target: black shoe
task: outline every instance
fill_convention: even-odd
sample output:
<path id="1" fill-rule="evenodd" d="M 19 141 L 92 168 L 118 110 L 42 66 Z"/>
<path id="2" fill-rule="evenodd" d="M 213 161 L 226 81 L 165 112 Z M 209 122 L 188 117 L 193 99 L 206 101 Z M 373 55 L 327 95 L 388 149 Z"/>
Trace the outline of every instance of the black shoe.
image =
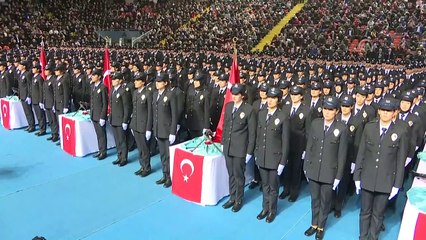
<path id="1" fill-rule="evenodd" d="M 316 232 L 315 239 L 318 240 L 322 240 L 324 237 L 324 230 L 317 230 Z"/>
<path id="2" fill-rule="evenodd" d="M 128 161 L 126 160 L 124 161 L 120 161 L 118 165 L 120 166 L 118 167 L 122 167 L 126 165 L 127 165 Z"/>
<path id="3" fill-rule="evenodd" d="M 106 158 L 107 156 L 107 154 L 105 153 L 101 153 L 100 155 L 99 153 L 98 160 L 102 160 Z"/>
<path id="4" fill-rule="evenodd" d="M 276 214 L 274 213 L 269 213 L 267 217 L 266 218 L 266 222 L 269 223 L 273 222 L 276 216 Z"/>
<path id="5" fill-rule="evenodd" d="M 120 159 L 116 159 L 116 160 L 112 162 L 112 164 L 116 165 L 120 163 Z"/>
<path id="6" fill-rule="evenodd" d="M 284 191 L 279 195 L 279 199 L 285 199 L 289 194 L 289 192 L 288 191 Z"/>
<path id="7" fill-rule="evenodd" d="M 235 202 L 232 208 L 233 213 L 234 212 L 238 212 L 242 207 L 242 203 L 240 202 Z"/>
<path id="8" fill-rule="evenodd" d="M 156 181 L 156 184 L 161 185 L 159 184 L 164 184 L 165 183 L 167 179 L 163 176 L 162 178 Z"/>
<path id="9" fill-rule="evenodd" d="M 295 202 L 296 201 L 298 197 L 296 196 L 290 196 L 288 200 L 290 202 Z"/>
<path id="10" fill-rule="evenodd" d="M 251 181 L 250 186 L 249 184 L 249 189 L 253 189 L 257 187 L 259 184 L 259 183 L 255 181 Z"/>
<path id="11" fill-rule="evenodd" d="M 51 136 L 47 138 L 47 141 L 51 141 L 53 138 L 53 136 Z"/>
<path id="12" fill-rule="evenodd" d="M 311 236 L 317 232 L 317 228 L 315 228 L 312 226 L 310 226 L 304 233 L 305 236 Z"/>
<path id="13" fill-rule="evenodd" d="M 52 142 L 56 142 L 60 140 L 59 137 L 56 136 L 52 138 Z"/>
<path id="14" fill-rule="evenodd" d="M 145 177 L 149 175 L 151 172 L 151 170 L 143 170 L 140 175 L 141 177 Z"/>
<path id="15" fill-rule="evenodd" d="M 44 131 L 40 131 L 35 134 L 37 136 L 42 136 L 46 135 L 46 132 Z"/>
<path id="16" fill-rule="evenodd" d="M 263 210 L 257 215 L 257 219 L 260 220 L 264 219 L 268 214 L 268 211 Z"/>
<path id="17" fill-rule="evenodd" d="M 172 184 L 172 182 L 170 178 L 167 178 L 163 186 L 165 188 L 169 188 Z"/>
<path id="18" fill-rule="evenodd" d="M 29 125 L 28 127 L 23 130 L 28 131 L 30 129 Z"/>
<path id="19" fill-rule="evenodd" d="M 381 229 L 380 230 L 384 232 L 386 229 L 385 230 L 385 226 L 382 222 Z"/>
<path id="20" fill-rule="evenodd" d="M 91 157 L 95 158 L 99 157 L 100 153 L 101 152 L 97 152 L 96 154 Z"/>
<path id="21" fill-rule="evenodd" d="M 135 172 L 133 173 L 136 175 L 140 175 L 142 173 L 143 169 L 141 168 Z"/>
<path id="22" fill-rule="evenodd" d="M 35 131 L 35 127 L 31 127 L 28 129 L 28 133 L 31 133 Z"/>
<path id="23" fill-rule="evenodd" d="M 59 142 L 56 143 L 57 146 L 61 146 L 61 143 Z"/>
<path id="24" fill-rule="evenodd" d="M 339 210 L 335 210 L 334 215 L 334 217 L 339 218 L 341 217 L 341 211 Z"/>
<path id="25" fill-rule="evenodd" d="M 223 205 L 221 206 L 225 209 L 227 209 L 233 206 L 234 205 L 234 201 L 229 200 Z"/>

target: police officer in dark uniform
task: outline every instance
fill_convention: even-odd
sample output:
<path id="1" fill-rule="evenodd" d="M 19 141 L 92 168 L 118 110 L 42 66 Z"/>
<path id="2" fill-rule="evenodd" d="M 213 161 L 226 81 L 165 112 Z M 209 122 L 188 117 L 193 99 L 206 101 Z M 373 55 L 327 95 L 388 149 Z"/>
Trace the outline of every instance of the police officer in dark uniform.
<path id="1" fill-rule="evenodd" d="M 139 154 L 138 153 L 140 166 L 140 169 L 134 174 L 144 177 L 148 176 L 151 172 L 150 157 L 150 153 L 148 145 L 150 139 L 152 134 L 152 92 L 146 89 L 145 85 L 148 79 L 148 75 L 144 74 L 139 75 L 141 76 L 136 77 L 134 81 L 136 90 L 134 91 L 132 100 L 133 104 L 133 109 L 132 118 L 130 123 L 130 127 L 133 131 L 135 139 Z"/>
<path id="2" fill-rule="evenodd" d="M 170 84 L 168 76 L 165 72 L 158 72 L 156 79 L 156 89 L 158 90 L 153 93 L 153 127 L 154 135 L 157 140 L 159 149 L 162 166 L 163 175 L 161 179 L 157 180 L 155 184 L 162 184 L 166 189 L 172 185 L 170 174 L 170 163 L 169 146 L 175 142 L 177 129 L 177 103 L 175 98 L 176 96 L 168 89 Z"/>
<path id="3" fill-rule="evenodd" d="M 332 191 L 336 189 L 342 178 L 346 161 L 347 147 L 347 136 L 346 127 L 343 123 L 336 121 L 336 117 L 339 107 L 339 100 L 335 97 L 329 96 L 324 99 L 323 106 L 323 119 L 319 118 L 313 120 L 308 136 L 304 166 L 305 175 L 309 179 L 309 183 L 311 196 L 311 203 L 312 219 L 311 226 L 305 232 L 305 236 L 310 236 L 316 233 L 316 239 L 319 240 L 323 239 L 326 220 L 332 204 Z"/>
<path id="4" fill-rule="evenodd" d="M 221 116 L 224 101 L 227 89 L 228 79 L 229 79 L 229 75 L 223 73 L 219 76 L 218 87 L 212 89 L 210 104 L 210 119 L 211 123 L 210 127 L 211 131 L 215 132 Z"/>
<path id="5" fill-rule="evenodd" d="M 246 163 L 252 158 L 255 145 L 256 118 L 251 105 L 243 101 L 244 96 L 246 90 L 245 85 L 240 84 L 236 84 L 231 88 L 232 98 L 233 101 L 226 104 L 225 110 L 222 139 L 223 151 L 229 176 L 229 183 L 230 199 L 222 207 L 226 209 L 232 207 L 232 212 L 238 212 L 242 207 L 242 203 L 244 192 L 245 177 L 244 175 Z"/>
<path id="6" fill-rule="evenodd" d="M 35 121 L 31 103 L 32 103 L 31 94 L 31 84 L 32 74 L 28 71 L 27 70 L 29 63 L 25 61 L 21 61 L 23 62 L 20 62 L 18 68 L 20 72 L 20 74 L 18 80 L 18 84 L 19 98 L 23 107 L 24 112 L 28 123 L 28 127 L 25 130 L 29 132 L 34 132 L 35 130 Z"/>
<path id="7" fill-rule="evenodd" d="M 284 113 L 279 107 L 281 96 L 281 89 L 273 87 L 268 90 L 267 97 L 267 108 L 259 111 L 257 119 L 257 132 L 255 154 L 256 163 L 259 168 L 262 183 L 263 197 L 262 210 L 256 218 L 260 220 L 266 217 L 266 222 L 270 223 L 270 222 L 274 221 L 277 211 L 277 205 L 279 186 L 279 178 L 287 162 L 287 158 L 289 147 L 289 116 Z"/>
<path id="8" fill-rule="evenodd" d="M 126 132 L 128 128 L 128 124 L 130 123 L 131 107 L 131 101 L 130 94 L 127 89 L 123 86 L 124 76 L 120 73 L 115 73 L 112 77 L 112 87 L 110 95 L 110 108 L 109 121 L 112 127 L 114 137 L 116 145 L 117 151 L 117 159 L 113 163 L 114 165 L 125 166 L 128 162 L 128 149 L 126 137 Z"/>
<path id="9" fill-rule="evenodd" d="M 12 86 L 13 88 L 13 80 L 12 76 L 7 69 L 7 62 L 1 61 L 0 62 L 0 98 L 4 98 L 4 97 L 13 95 Z"/>
<path id="10" fill-rule="evenodd" d="M 305 104 L 310 107 L 310 117 L 311 121 L 317 118 L 321 118 L 323 117 L 322 110 L 322 105 L 321 88 L 321 84 L 317 82 L 313 82 L 311 85 L 310 94 L 310 96 L 305 99 Z"/>
<path id="11" fill-rule="evenodd" d="M 288 159 L 289 161 L 284 173 L 284 190 L 278 198 L 283 199 L 290 195 L 288 201 L 293 202 L 298 198 L 300 189 L 302 169 L 302 160 L 306 146 L 306 136 L 310 123 L 310 108 L 302 103 L 304 91 L 300 86 L 293 86 L 290 90 L 291 100 L 291 104 L 284 106 L 283 109 L 290 118 L 290 147 Z"/>
<path id="12" fill-rule="evenodd" d="M 79 108 L 80 104 L 84 104 L 84 94 L 87 90 L 86 89 L 90 86 L 87 86 L 88 82 L 87 83 L 86 75 L 82 73 L 82 69 L 83 69 L 81 64 L 75 64 L 73 67 L 74 75 L 72 78 L 71 84 L 72 92 L 72 101 L 76 112 Z"/>
<path id="13" fill-rule="evenodd" d="M 54 112 L 54 84 L 56 80 L 56 78 L 54 75 L 54 71 L 55 67 L 53 63 L 49 63 L 45 68 L 45 74 L 46 78 L 43 82 L 43 99 L 40 105 L 42 105 L 40 107 L 44 109 L 50 126 L 51 132 L 51 136 L 47 138 L 48 141 L 52 141 L 55 142 L 59 140 L 59 136 L 56 131 L 56 135 L 54 129 L 58 129 L 58 124 L 57 119 Z"/>
<path id="14" fill-rule="evenodd" d="M 99 160 L 104 160 L 107 156 L 107 147 L 106 126 L 108 103 L 108 91 L 106 87 L 102 82 L 102 70 L 95 69 L 92 74 L 91 79 L 90 110 L 90 114 L 91 120 L 94 126 L 98 141 L 98 151 L 93 157 Z"/>
<path id="15" fill-rule="evenodd" d="M 185 126 L 188 130 L 190 139 L 201 136 L 210 127 L 209 112 L 209 108 L 210 104 L 208 91 L 204 90 L 203 83 L 203 74 L 198 72 L 197 72 L 194 78 L 194 89 L 189 89 L 186 95 L 185 108 Z"/>
<path id="16" fill-rule="evenodd" d="M 396 126 L 392 121 L 395 109 L 394 105 L 390 99 L 381 99 L 379 103 L 379 119 L 368 123 L 365 126 L 358 151 L 354 176 L 357 194 L 361 193 L 360 230 L 360 239 L 378 239 L 387 203 L 391 199 L 396 196 L 403 184 L 404 174 L 404 165 L 407 155 L 407 139 L 403 129 Z"/>
<path id="17" fill-rule="evenodd" d="M 33 65 L 32 70 L 33 77 L 31 83 L 31 101 L 33 106 L 31 107 L 34 109 L 38 122 L 39 128 L 39 132 L 36 133 L 37 136 L 42 136 L 46 134 L 46 117 L 44 109 L 44 107 L 39 104 L 43 102 L 43 82 L 44 80 L 40 74 L 41 69 L 41 65 L 37 63 L 37 64 Z"/>

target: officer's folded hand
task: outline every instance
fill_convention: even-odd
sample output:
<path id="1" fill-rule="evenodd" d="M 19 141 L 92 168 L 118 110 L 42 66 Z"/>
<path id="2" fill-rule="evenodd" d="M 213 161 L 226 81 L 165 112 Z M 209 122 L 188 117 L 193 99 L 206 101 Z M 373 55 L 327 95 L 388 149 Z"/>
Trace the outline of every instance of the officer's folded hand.
<path id="1" fill-rule="evenodd" d="M 412 158 L 408 157 L 407 156 L 405 163 L 405 167 L 411 162 Z"/>
<path id="2" fill-rule="evenodd" d="M 43 103 L 39 103 L 39 108 L 43 110 L 45 110 L 44 105 Z"/>
<path id="3" fill-rule="evenodd" d="M 279 165 L 277 171 L 278 175 L 281 175 L 285 167 L 284 165 L 280 164 Z"/>
<path id="4" fill-rule="evenodd" d="M 29 105 L 30 105 L 32 101 L 30 97 L 27 97 L 25 100 L 25 102 Z"/>
<path id="5" fill-rule="evenodd" d="M 149 141 L 151 137 L 152 134 L 151 131 L 146 131 L 145 135 L 147 135 L 145 137 L 147 141 Z"/>
<path id="6" fill-rule="evenodd" d="M 170 134 L 169 137 L 169 144 L 171 145 L 175 142 L 176 138 L 176 135 L 174 135 Z"/>
<path id="7" fill-rule="evenodd" d="M 104 119 L 100 119 L 99 122 L 99 124 L 102 128 L 105 124 L 105 120 Z"/>
<path id="8" fill-rule="evenodd" d="M 351 163 L 351 174 L 353 174 L 355 169 L 355 165 L 356 167 L 355 163 Z"/>
<path id="9" fill-rule="evenodd" d="M 336 190 L 337 186 L 339 185 L 340 181 L 339 179 L 334 179 L 334 181 L 332 189 L 333 191 Z"/>
<path id="10" fill-rule="evenodd" d="M 247 164 L 250 160 L 252 157 L 252 155 L 248 154 L 246 154 L 245 163 Z"/>
<path id="11" fill-rule="evenodd" d="M 68 113 L 69 109 L 68 108 L 64 108 L 63 110 L 63 114 L 64 114 Z"/>
<path id="12" fill-rule="evenodd" d="M 305 150 L 302 154 L 302 155 L 301 159 L 304 160 L 305 158 L 306 151 Z"/>
<path id="13" fill-rule="evenodd" d="M 388 200 L 390 200 L 395 197 L 398 193 L 399 192 L 399 188 L 392 187 L 391 193 L 390 194 Z"/>
<path id="14" fill-rule="evenodd" d="M 128 124 L 126 123 L 122 123 L 122 127 L 124 131 L 126 131 L 128 127 Z"/>
<path id="15" fill-rule="evenodd" d="M 358 196 L 361 190 L 361 182 L 359 181 L 355 181 L 356 193 Z"/>

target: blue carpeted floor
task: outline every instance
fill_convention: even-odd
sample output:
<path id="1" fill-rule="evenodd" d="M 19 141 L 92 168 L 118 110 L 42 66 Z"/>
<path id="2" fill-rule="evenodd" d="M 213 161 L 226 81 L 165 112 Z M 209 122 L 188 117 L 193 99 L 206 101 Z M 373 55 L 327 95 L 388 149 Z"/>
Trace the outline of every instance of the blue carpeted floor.
<path id="1" fill-rule="evenodd" d="M 97 161 L 90 156 L 83 158 L 75 158 L 68 155 L 57 146 L 45 140 L 47 137 L 37 137 L 22 130 L 7 131 L 0 126 L 0 240 L 26 240 L 40 234 L 49 240 L 68 239 L 97 239 L 101 240 L 112 239 L 116 240 L 149 239 L 315 239 L 306 237 L 302 234 L 310 224 L 310 199 L 306 184 L 297 203 L 290 203 L 286 200 L 279 200 L 279 214 L 272 224 L 257 220 L 256 216 L 261 209 L 261 193 L 257 190 L 246 190 L 245 204 L 241 211 L 236 214 L 229 210 L 222 209 L 221 204 L 228 199 L 224 199 L 216 206 L 203 207 L 185 201 L 171 194 L 171 190 L 156 185 L 154 181 L 160 178 L 160 164 L 157 156 L 152 159 L 154 173 L 145 178 L 136 177 L 133 173 L 140 166 L 136 160 L 136 150 L 129 154 L 130 164 L 122 168 L 112 165 L 111 161 L 115 160 L 115 151 L 110 149 L 108 158 L 102 161 Z M 356 195 L 349 200 L 341 218 L 336 219 L 330 214 L 325 233 L 325 239 L 338 240 L 358 239 L 359 200 Z M 399 198 L 396 212 L 388 211 L 385 219 L 386 231 L 381 233 L 381 239 L 397 239 L 405 197 L 402 193 Z"/>

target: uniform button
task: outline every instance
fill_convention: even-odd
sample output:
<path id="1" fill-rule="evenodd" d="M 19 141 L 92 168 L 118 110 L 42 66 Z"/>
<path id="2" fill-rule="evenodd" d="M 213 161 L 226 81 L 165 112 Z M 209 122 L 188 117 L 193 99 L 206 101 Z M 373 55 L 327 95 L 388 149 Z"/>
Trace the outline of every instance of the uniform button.
<path id="1" fill-rule="evenodd" d="M 319 154 L 322 155 L 322 153 Z"/>
<path id="2" fill-rule="evenodd" d="M 376 162 L 379 162 L 379 159 L 376 159 Z"/>
<path id="3" fill-rule="evenodd" d="M 377 168 L 378 168 L 377 164 L 376 167 Z"/>
<path id="4" fill-rule="evenodd" d="M 318 161 L 321 162 L 321 160 Z"/>
<path id="5" fill-rule="evenodd" d="M 377 153 L 380 154 L 380 152 Z"/>

